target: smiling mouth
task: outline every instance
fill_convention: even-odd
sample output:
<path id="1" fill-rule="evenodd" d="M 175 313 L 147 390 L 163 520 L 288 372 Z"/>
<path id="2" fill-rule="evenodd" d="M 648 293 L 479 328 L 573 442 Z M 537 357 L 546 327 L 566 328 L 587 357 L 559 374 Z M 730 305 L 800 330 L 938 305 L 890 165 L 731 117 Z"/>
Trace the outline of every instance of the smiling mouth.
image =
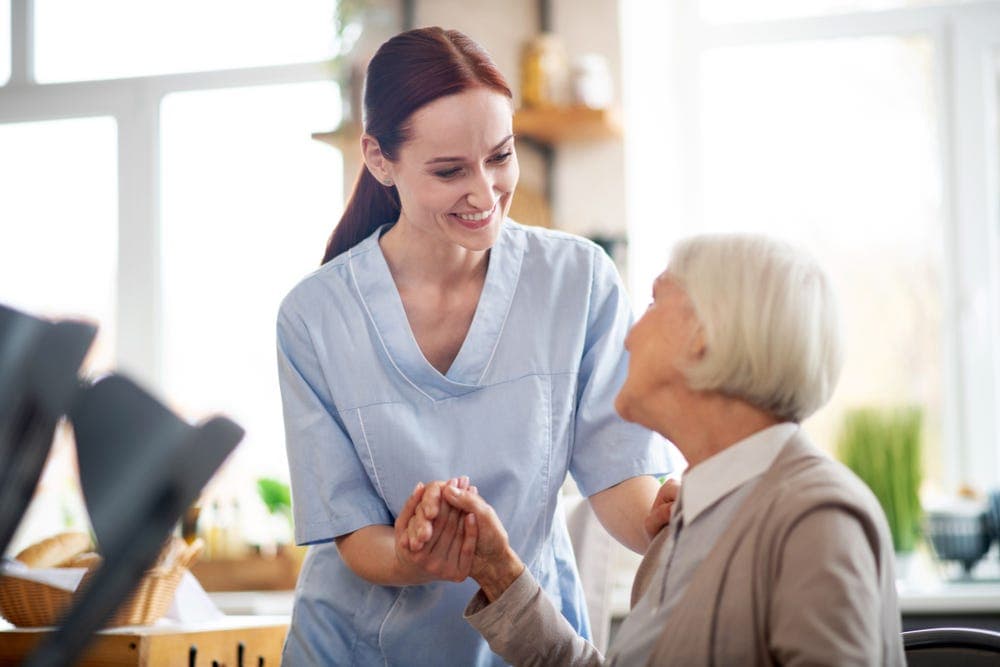
<path id="1" fill-rule="evenodd" d="M 478 229 L 486 226 L 490 221 L 497 208 L 498 201 L 490 210 L 477 213 L 455 213 L 453 214 L 461 225 L 469 229 Z"/>
<path id="2" fill-rule="evenodd" d="M 455 215 L 460 219 L 467 222 L 481 222 L 490 218 L 496 207 L 498 202 L 495 202 L 491 208 L 491 209 L 477 213 L 456 213 Z"/>
<path id="3" fill-rule="evenodd" d="M 488 218 L 492 213 L 492 209 L 490 210 L 479 213 L 473 214 L 456 214 L 459 218 L 463 220 L 472 222 L 481 221 Z"/>

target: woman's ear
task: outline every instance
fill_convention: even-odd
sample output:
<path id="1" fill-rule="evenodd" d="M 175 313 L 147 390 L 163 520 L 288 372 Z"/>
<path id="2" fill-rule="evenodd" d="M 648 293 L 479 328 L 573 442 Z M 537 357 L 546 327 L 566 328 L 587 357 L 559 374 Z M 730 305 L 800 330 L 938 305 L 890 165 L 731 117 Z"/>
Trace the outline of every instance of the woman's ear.
<path id="1" fill-rule="evenodd" d="M 691 339 L 689 351 L 691 360 L 696 361 L 701 361 L 706 354 L 707 346 L 704 326 L 699 323 Z"/>
<path id="2" fill-rule="evenodd" d="M 390 168 L 390 161 L 384 156 L 376 139 L 368 134 L 363 134 L 361 138 L 361 148 L 366 167 L 375 179 L 387 186 L 393 185 L 393 180 Z"/>

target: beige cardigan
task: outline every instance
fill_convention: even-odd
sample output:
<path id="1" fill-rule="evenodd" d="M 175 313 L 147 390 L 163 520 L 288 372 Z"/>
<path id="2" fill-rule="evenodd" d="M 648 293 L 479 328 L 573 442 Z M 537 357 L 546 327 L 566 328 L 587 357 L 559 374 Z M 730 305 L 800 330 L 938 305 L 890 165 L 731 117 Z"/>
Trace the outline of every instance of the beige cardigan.
<path id="1" fill-rule="evenodd" d="M 892 543 L 883 512 L 870 490 L 847 469 L 811 445 L 800 431 L 783 448 L 729 528 L 696 571 L 653 648 L 649 665 L 773 665 L 778 664 L 905 665 L 895 584 Z M 497 601 L 489 605 L 480 591 L 467 607 L 466 618 L 488 641 L 494 652 L 516 665 L 601 665 L 604 659 L 592 645 L 576 635 L 527 570 Z M 654 540 L 636 575 L 632 597 L 633 606 L 646 591 L 669 532 L 664 529 Z M 855 558 L 842 559 L 831 551 L 855 553 L 854 549 L 874 554 L 875 580 L 852 568 Z M 796 544 L 801 545 L 804 538 L 815 538 L 815 548 L 787 547 L 786 540 L 797 525 Z M 856 541 L 840 541 L 846 533 L 860 536 Z M 838 548 L 823 549 L 823 539 Z M 809 582 L 801 580 L 807 571 L 813 574 Z M 801 535 L 807 525 L 811 535 Z"/>

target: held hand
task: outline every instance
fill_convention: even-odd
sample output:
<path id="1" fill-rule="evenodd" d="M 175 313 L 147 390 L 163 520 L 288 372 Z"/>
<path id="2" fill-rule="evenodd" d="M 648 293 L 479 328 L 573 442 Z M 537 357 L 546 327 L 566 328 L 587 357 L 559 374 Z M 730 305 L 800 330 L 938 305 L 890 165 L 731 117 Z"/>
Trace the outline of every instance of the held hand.
<path id="1" fill-rule="evenodd" d="M 488 600 L 493 601 L 503 593 L 524 570 L 524 566 L 517 555 L 510 547 L 507 533 L 492 507 L 476 492 L 475 487 L 465 490 L 452 486 L 446 486 L 442 492 L 447 504 L 464 512 L 466 539 L 463 551 L 470 549 L 474 550 L 470 574 L 480 585 Z"/>
<path id="2" fill-rule="evenodd" d="M 410 548 L 410 540 L 407 528 L 413 523 L 421 503 L 427 496 L 427 487 L 419 483 L 395 521 L 395 554 L 400 566 L 426 581 L 441 580 L 460 582 L 469 576 L 476 541 L 467 535 L 461 512 L 445 504 L 441 505 L 431 525 L 431 537 L 418 552 Z"/>
<path id="3" fill-rule="evenodd" d="M 427 485 L 424 491 L 423 496 L 417 507 L 413 519 L 407 524 L 407 532 L 409 539 L 409 548 L 413 551 L 420 551 L 426 543 L 431 540 L 434 533 L 434 522 L 442 510 L 441 490 L 448 485 L 452 485 L 462 489 L 469 488 L 469 479 L 466 475 L 446 481 L 433 482 Z"/>
<path id="4" fill-rule="evenodd" d="M 657 493 L 649 513 L 644 522 L 644 528 L 650 538 L 655 537 L 659 531 L 669 524 L 673 506 L 680 493 L 680 483 L 673 479 L 667 479 L 661 486 Z"/>

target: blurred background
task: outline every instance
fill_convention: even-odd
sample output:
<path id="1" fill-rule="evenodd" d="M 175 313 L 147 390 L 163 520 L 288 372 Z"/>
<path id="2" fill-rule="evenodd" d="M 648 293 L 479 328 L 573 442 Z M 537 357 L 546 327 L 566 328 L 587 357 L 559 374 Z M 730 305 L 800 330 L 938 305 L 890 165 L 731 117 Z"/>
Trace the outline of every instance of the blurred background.
<path id="1" fill-rule="evenodd" d="M 854 463 L 890 475 L 888 495 L 920 494 L 913 524 L 928 530 L 919 512 L 967 501 L 986 509 L 987 494 L 1000 484 L 1000 255 L 997 242 L 1000 229 L 1000 3 L 953 0 L 344 0 L 0 0 L 0 302 L 40 315 L 86 317 L 101 326 L 86 372 L 118 370 L 138 379 L 193 422 L 222 411 L 248 429 L 244 442 L 204 492 L 199 520 L 217 559 L 275 550 L 291 538 L 283 485 L 288 480 L 275 364 L 274 323 L 278 302 L 318 261 L 358 169 L 359 73 L 380 42 L 407 26 L 440 25 L 461 30 L 487 47 L 515 90 L 515 129 L 523 174 L 512 217 L 594 238 L 615 257 L 640 313 L 676 239 L 696 232 L 740 230 L 776 234 L 811 250 L 832 274 L 842 303 L 849 352 L 835 398 L 804 426 L 828 451 L 848 461 L 859 421 L 901 435 L 903 462 Z M 86 526 L 69 433 L 61 433 L 30 511 L 11 551 L 62 528 Z"/>

